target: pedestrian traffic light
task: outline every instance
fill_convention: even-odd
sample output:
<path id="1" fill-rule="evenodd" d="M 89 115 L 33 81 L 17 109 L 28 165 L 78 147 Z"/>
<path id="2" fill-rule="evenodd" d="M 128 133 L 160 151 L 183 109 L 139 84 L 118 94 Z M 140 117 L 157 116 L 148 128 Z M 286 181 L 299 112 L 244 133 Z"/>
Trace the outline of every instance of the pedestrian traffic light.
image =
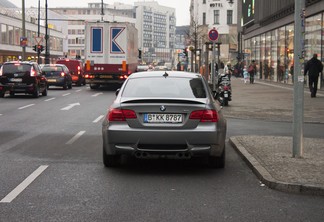
<path id="1" fill-rule="evenodd" d="M 33 48 L 34 51 L 37 52 L 37 45 L 34 45 Z"/>
<path id="2" fill-rule="evenodd" d="M 188 52 L 187 48 L 184 48 L 183 50 L 183 54 L 188 57 Z"/>

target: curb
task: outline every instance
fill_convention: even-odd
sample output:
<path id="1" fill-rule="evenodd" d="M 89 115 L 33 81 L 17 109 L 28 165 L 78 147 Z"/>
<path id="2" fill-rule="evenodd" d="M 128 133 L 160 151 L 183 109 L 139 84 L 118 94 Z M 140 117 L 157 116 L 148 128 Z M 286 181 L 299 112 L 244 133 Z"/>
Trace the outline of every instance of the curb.
<path id="1" fill-rule="evenodd" d="M 324 197 L 324 187 L 320 187 L 307 184 L 303 184 L 291 183 L 279 181 L 272 177 L 270 173 L 258 162 L 258 160 L 253 157 L 242 145 L 237 139 L 238 138 L 234 136 L 229 138 L 229 142 L 251 169 L 254 173 L 260 180 L 263 183 L 269 188 L 281 191 L 293 193 L 309 194 L 316 195 L 323 195 Z"/>

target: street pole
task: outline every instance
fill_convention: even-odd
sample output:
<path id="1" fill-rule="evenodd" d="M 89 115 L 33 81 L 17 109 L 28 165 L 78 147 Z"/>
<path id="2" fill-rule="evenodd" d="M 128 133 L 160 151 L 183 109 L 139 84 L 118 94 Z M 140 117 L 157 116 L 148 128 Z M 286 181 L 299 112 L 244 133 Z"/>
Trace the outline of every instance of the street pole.
<path id="1" fill-rule="evenodd" d="M 212 78 L 213 92 L 217 91 L 216 90 L 216 86 L 215 71 L 216 71 L 215 68 L 215 62 L 216 52 L 215 41 L 213 41 L 213 46 L 212 61 L 211 69 L 212 71 Z"/>
<path id="2" fill-rule="evenodd" d="M 25 37 L 26 35 L 25 20 L 25 0 L 22 0 L 22 36 Z M 25 61 L 26 60 L 25 56 L 26 58 L 26 48 L 24 45 L 22 48 L 22 61 Z"/>
<path id="3" fill-rule="evenodd" d="M 305 0 L 295 0 L 295 7 L 294 18 L 295 22 L 294 39 L 294 74 L 294 99 L 293 122 L 293 157 L 301 158 L 303 155 L 303 123 L 304 109 L 303 105 L 304 101 L 304 70 L 305 48 L 304 40 L 305 38 Z"/>
<path id="4" fill-rule="evenodd" d="M 40 37 L 40 0 L 38 0 L 38 32 L 37 36 Z M 40 64 L 40 52 L 41 51 L 37 50 L 37 63 Z"/>
<path id="5" fill-rule="evenodd" d="M 50 60 L 49 57 L 50 53 L 49 55 L 49 49 L 48 38 L 49 40 L 48 31 L 48 9 L 47 0 L 45 0 L 45 64 L 49 64 L 50 63 L 49 60 Z"/>

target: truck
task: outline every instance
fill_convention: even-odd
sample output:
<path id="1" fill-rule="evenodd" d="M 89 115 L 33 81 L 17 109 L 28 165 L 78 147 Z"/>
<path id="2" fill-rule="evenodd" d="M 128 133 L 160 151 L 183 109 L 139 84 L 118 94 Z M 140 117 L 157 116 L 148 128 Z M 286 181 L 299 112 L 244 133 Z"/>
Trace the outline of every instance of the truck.
<path id="1" fill-rule="evenodd" d="M 138 32 L 134 24 L 127 22 L 89 21 L 85 23 L 85 69 L 84 73 L 86 84 L 89 84 L 91 89 L 97 89 L 101 86 L 112 84 L 121 84 L 137 69 L 139 52 L 138 45 Z"/>

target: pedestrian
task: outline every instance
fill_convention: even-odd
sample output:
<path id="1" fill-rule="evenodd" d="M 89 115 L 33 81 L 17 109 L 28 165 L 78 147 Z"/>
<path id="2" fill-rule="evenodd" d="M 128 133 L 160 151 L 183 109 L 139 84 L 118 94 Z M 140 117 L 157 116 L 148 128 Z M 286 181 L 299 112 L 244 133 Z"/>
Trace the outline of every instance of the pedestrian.
<path id="1" fill-rule="evenodd" d="M 244 66 L 243 71 L 244 83 L 246 84 L 248 82 L 249 78 L 249 74 L 247 70 L 247 68 L 248 67 Z"/>
<path id="2" fill-rule="evenodd" d="M 252 60 L 252 61 L 249 66 L 248 71 L 250 78 L 250 84 L 253 84 L 254 82 L 254 78 L 256 70 L 256 67 L 255 60 Z"/>
<path id="3" fill-rule="evenodd" d="M 177 71 L 181 71 L 181 65 L 180 60 L 177 64 Z"/>
<path id="4" fill-rule="evenodd" d="M 311 93 L 311 97 L 313 98 L 316 97 L 317 87 L 318 83 L 319 73 L 322 73 L 323 71 L 323 65 L 320 60 L 317 59 L 317 54 L 314 54 L 312 58 L 306 63 L 304 75 L 306 76 L 308 73 L 308 77 L 309 89 Z"/>

